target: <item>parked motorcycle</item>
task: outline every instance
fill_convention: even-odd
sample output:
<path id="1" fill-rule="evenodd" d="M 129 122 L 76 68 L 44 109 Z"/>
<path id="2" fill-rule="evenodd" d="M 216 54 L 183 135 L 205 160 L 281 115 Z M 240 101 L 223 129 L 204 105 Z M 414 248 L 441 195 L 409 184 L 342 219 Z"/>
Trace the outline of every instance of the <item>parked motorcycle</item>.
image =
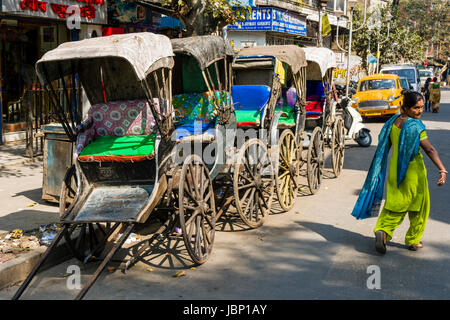
<path id="1" fill-rule="evenodd" d="M 335 87 L 337 92 L 338 98 L 342 98 L 345 97 L 346 93 L 346 85 L 343 85 L 335 84 Z M 349 86 L 349 91 L 348 93 L 350 97 L 354 95 L 356 93 L 357 89 L 357 82 L 353 81 L 350 81 Z"/>
<path id="2" fill-rule="evenodd" d="M 347 131 L 345 136 L 346 140 L 354 139 L 361 147 L 368 147 L 371 145 L 372 139 L 369 128 L 363 124 L 363 120 L 361 116 L 356 109 L 351 106 L 352 104 L 350 97 L 344 97 L 338 105 L 343 109 L 344 113 L 344 126 Z"/>

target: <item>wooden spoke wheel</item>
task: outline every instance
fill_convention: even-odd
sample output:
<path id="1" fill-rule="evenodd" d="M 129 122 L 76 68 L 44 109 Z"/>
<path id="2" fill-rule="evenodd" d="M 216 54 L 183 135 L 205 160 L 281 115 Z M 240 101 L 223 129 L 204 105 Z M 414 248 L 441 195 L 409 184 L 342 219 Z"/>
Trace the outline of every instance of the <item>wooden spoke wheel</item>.
<path id="1" fill-rule="evenodd" d="M 75 203 L 75 198 L 77 194 L 78 182 L 76 174 L 75 166 L 73 165 L 67 170 L 62 184 L 59 202 L 59 210 L 60 218 L 64 218 L 71 210 Z"/>
<path id="2" fill-rule="evenodd" d="M 309 189 L 312 194 L 316 194 L 320 188 L 322 181 L 323 170 L 324 162 L 324 137 L 322 131 L 319 127 L 316 127 L 311 135 L 308 149 L 307 158 L 307 178 Z"/>
<path id="3" fill-rule="evenodd" d="M 85 263 L 92 259 L 100 256 L 105 247 L 108 233 L 111 229 L 108 223 L 105 227 L 99 223 L 84 223 L 72 225 L 64 235 L 67 244 L 69 249 L 76 259 L 84 263 Z"/>
<path id="4" fill-rule="evenodd" d="M 255 138 L 249 140 L 241 147 L 234 169 L 233 186 L 235 206 L 242 220 L 251 228 L 256 228 L 260 226 L 264 223 L 265 217 L 269 214 L 271 207 L 274 190 L 274 172 L 271 160 L 268 154 L 267 149 L 260 139 Z"/>
<path id="5" fill-rule="evenodd" d="M 278 170 L 276 175 L 275 173 L 276 191 L 279 203 L 283 210 L 288 211 L 294 206 L 296 197 L 296 191 L 298 184 L 299 171 L 300 167 L 300 162 L 298 146 L 294 135 L 291 130 L 287 129 L 282 132 L 279 140 L 278 151 Z"/>
<path id="6" fill-rule="evenodd" d="M 209 172 L 201 158 L 196 155 L 189 155 L 185 160 L 181 172 L 179 186 L 179 216 L 184 242 L 188 252 L 191 257 L 196 264 L 202 264 L 207 261 L 211 253 L 213 245 L 215 232 L 216 216 L 213 186 L 209 176 Z"/>
<path id="7" fill-rule="evenodd" d="M 333 128 L 332 134 L 331 145 L 331 151 L 332 163 L 333 171 L 336 177 L 338 177 L 342 170 L 344 162 L 345 146 L 345 134 L 344 123 L 343 119 L 339 117 L 336 122 Z"/>

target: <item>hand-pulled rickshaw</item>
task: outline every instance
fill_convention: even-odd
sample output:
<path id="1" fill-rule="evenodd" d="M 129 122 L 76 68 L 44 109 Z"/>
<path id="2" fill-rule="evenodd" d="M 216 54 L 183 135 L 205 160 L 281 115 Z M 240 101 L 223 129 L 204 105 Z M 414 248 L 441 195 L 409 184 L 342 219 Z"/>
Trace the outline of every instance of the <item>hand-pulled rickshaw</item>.
<path id="1" fill-rule="evenodd" d="M 205 127 L 212 130 L 212 139 L 233 121 L 231 104 L 227 98 L 227 92 L 230 88 L 228 74 L 232 56 L 223 39 L 211 39 L 197 42 L 197 50 L 194 43 L 188 39 L 172 43 L 167 37 L 150 33 L 124 34 L 66 43 L 47 53 L 37 62 L 36 69 L 41 81 L 53 97 L 52 104 L 57 102 L 54 86 L 54 81 L 63 81 L 69 75 L 76 75 L 81 82 L 91 106 L 87 118 L 82 124 L 75 126 L 72 112 L 67 113 L 58 104 L 59 118 L 69 138 L 75 142 L 74 166 L 68 170 L 61 190 L 60 211 L 62 227 L 50 246 L 12 299 L 18 299 L 49 255 L 63 237 L 76 258 L 85 263 L 96 257 L 104 256 L 96 271 L 76 298 L 82 299 L 103 270 L 137 225 L 146 222 L 151 214 L 162 212 L 167 219 L 148 241 L 133 254 L 126 267 L 130 266 L 154 241 L 180 227 L 187 250 L 193 261 L 198 264 L 204 263 L 210 255 L 214 239 L 216 216 L 212 179 L 221 168 L 217 158 L 224 155 L 225 144 L 219 144 L 213 156 L 211 173 L 200 156 L 190 153 L 179 156 L 179 145 L 189 139 L 208 143 Z M 195 99 L 203 99 L 199 105 L 203 111 L 201 116 L 195 112 L 180 117 L 173 106 L 186 109 L 188 103 L 178 96 L 172 97 L 172 86 L 181 94 L 186 87 L 175 87 L 179 78 L 173 78 L 174 56 L 172 45 L 181 56 L 183 51 L 178 44 L 189 42 L 194 49 L 186 54 L 199 64 L 200 74 L 209 90 L 203 96 L 193 95 Z M 200 126 L 200 133 L 193 131 L 193 122 L 202 117 L 206 119 Z M 217 74 L 215 79 L 206 79 L 212 65 Z M 186 80 L 199 81 L 188 73 Z M 212 81 L 219 85 L 219 91 L 214 91 Z M 178 60 L 175 69 L 184 68 Z"/>
<path id="2" fill-rule="evenodd" d="M 213 182 L 217 210 L 216 221 L 225 212 L 230 204 L 234 203 L 237 212 L 244 223 L 253 228 L 259 227 L 263 222 L 270 209 L 273 190 L 273 172 L 271 162 L 266 150 L 260 141 L 256 138 L 240 141 L 236 131 L 236 117 L 232 102 L 231 91 L 231 66 L 233 54 L 231 47 L 222 38 L 215 36 L 204 36 L 182 39 L 173 39 L 172 43 L 175 56 L 175 65 L 172 89 L 173 93 L 173 105 L 178 123 L 177 128 L 177 136 L 182 137 L 185 132 L 196 130 L 196 134 L 187 140 L 192 149 L 201 151 L 209 171 L 210 178 Z M 210 150 L 214 150 L 214 162 L 205 160 L 210 154 Z M 209 98 L 210 107 L 202 105 L 203 97 Z M 184 146 L 180 144 L 181 149 L 186 150 Z M 244 196 L 236 197 L 242 192 Z M 200 144 L 199 149 L 194 146 Z"/>
<path id="3" fill-rule="evenodd" d="M 237 126 L 246 130 L 255 128 L 259 133 L 259 137 L 270 150 L 271 155 L 275 168 L 275 180 L 277 197 L 282 208 L 286 211 L 290 210 L 294 205 L 299 184 L 298 179 L 302 160 L 301 153 L 302 138 L 305 122 L 306 61 L 305 54 L 300 47 L 293 45 L 278 45 L 272 46 L 246 48 L 239 51 L 233 65 L 233 75 L 234 83 L 232 93 L 236 111 Z"/>
<path id="4" fill-rule="evenodd" d="M 336 107 L 337 101 L 333 101 L 332 90 L 332 76 L 333 70 L 336 66 L 336 61 L 334 53 L 330 49 L 321 47 L 305 47 L 304 50 L 308 64 L 306 72 L 306 121 L 305 128 L 309 139 L 305 141 L 304 146 L 308 148 L 307 164 L 308 162 L 307 176 L 309 188 L 313 195 L 319 190 L 322 179 L 324 160 L 324 143 L 328 145 L 331 149 L 331 154 L 333 171 L 336 177 L 340 174 L 343 166 L 345 146 L 345 136 L 343 119 L 336 116 Z"/>

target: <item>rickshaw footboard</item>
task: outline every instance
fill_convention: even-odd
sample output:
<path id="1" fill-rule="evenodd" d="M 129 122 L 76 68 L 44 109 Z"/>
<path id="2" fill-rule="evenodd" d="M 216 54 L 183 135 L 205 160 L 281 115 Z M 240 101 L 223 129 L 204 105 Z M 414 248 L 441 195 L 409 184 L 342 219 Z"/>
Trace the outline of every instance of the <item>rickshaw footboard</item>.
<path id="1" fill-rule="evenodd" d="M 146 205 L 152 193 L 154 185 L 122 185 L 120 186 L 109 186 L 95 187 L 90 193 L 74 219 L 74 222 L 117 222 L 134 221 Z"/>

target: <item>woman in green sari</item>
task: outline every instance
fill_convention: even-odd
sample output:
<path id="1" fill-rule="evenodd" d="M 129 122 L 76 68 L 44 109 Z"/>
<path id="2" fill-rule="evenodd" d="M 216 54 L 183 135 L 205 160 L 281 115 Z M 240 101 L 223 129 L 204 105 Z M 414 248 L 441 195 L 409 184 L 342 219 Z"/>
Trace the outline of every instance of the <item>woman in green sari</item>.
<path id="1" fill-rule="evenodd" d="M 440 86 L 440 82 L 438 81 L 437 77 L 434 77 L 432 82 L 429 84 L 430 92 L 430 99 L 432 106 L 432 112 L 434 113 L 438 113 L 439 111 L 439 107 L 441 96 Z"/>
<path id="2" fill-rule="evenodd" d="M 375 244 L 376 250 L 381 253 L 386 253 L 386 242 L 392 239 L 394 230 L 402 223 L 406 214 L 409 214 L 410 226 L 405 237 L 405 243 L 409 249 L 415 251 L 423 247 L 421 239 L 424 232 L 430 209 L 430 199 L 428 187 L 427 174 L 422 155 L 419 150 L 421 148 L 438 168 L 440 175 L 437 185 L 442 186 L 445 182 L 448 173 L 439 157 L 437 150 L 432 146 L 427 136 L 424 125 L 419 119 L 423 113 L 424 98 L 419 92 L 403 90 L 403 98 L 402 113 L 394 119 L 389 135 L 390 143 L 393 152 L 391 157 L 387 183 L 387 191 L 385 204 L 378 218 L 374 231 L 376 239 Z M 406 122 L 409 128 L 415 121 L 420 129 L 416 130 L 418 136 L 414 139 L 421 147 L 417 148 L 417 153 L 411 157 L 409 163 L 399 156 L 400 134 Z M 403 166 L 406 161 L 406 172 L 399 182 L 397 178 L 402 169 L 397 166 Z M 412 149 L 416 147 L 412 144 L 404 147 Z"/>

